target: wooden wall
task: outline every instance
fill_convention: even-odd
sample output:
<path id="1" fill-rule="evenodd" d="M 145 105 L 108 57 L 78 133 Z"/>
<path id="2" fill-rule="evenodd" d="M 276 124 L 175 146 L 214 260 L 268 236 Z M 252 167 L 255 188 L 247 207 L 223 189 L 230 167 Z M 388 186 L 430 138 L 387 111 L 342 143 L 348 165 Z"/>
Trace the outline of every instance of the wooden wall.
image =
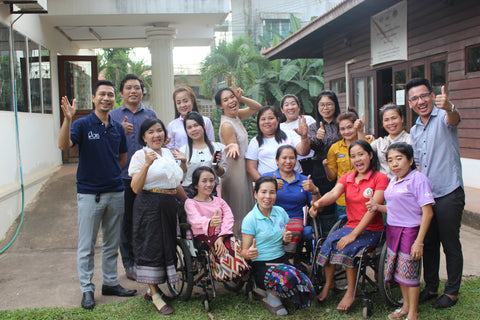
<path id="1" fill-rule="evenodd" d="M 459 138 L 462 157 L 480 159 L 480 72 L 466 74 L 465 66 L 466 47 L 473 45 L 480 44 L 480 0 L 455 0 L 451 6 L 447 1 L 435 0 L 416 1 L 412 0 L 407 3 L 408 17 L 408 51 L 409 61 L 416 60 L 441 54 L 447 54 L 447 85 L 449 97 L 459 110 L 462 116 L 462 121 L 459 128 Z M 354 58 L 357 62 L 349 66 L 350 74 L 387 68 L 396 64 L 384 64 L 380 67 L 370 67 L 370 17 L 360 17 L 347 25 L 344 30 L 340 30 L 324 42 L 324 72 L 326 89 L 330 80 L 345 77 L 345 62 Z M 339 94 L 340 105 L 345 108 L 346 98 L 345 94 Z M 344 42 L 345 37 L 351 39 L 351 46 L 346 46 Z"/>

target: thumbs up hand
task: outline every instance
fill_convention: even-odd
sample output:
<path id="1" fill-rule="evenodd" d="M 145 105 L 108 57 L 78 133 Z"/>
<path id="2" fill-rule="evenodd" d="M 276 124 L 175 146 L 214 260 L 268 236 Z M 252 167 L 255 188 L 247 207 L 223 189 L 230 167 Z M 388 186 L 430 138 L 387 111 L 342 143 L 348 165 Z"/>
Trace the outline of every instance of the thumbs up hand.
<path id="1" fill-rule="evenodd" d="M 126 122 L 128 121 L 128 117 L 126 115 L 124 119 L 121 123 L 124 128 L 127 135 L 130 135 L 133 131 L 133 124 Z"/>
<path id="2" fill-rule="evenodd" d="M 437 108 L 442 109 L 446 111 L 451 111 L 452 109 L 452 104 L 448 98 L 448 95 L 446 91 L 445 86 L 442 86 L 441 93 L 442 94 L 437 95 L 435 99 L 435 103 L 437 107 Z"/>
<path id="3" fill-rule="evenodd" d="M 373 213 L 374 212 L 378 211 L 378 205 L 375 200 L 374 200 L 372 196 L 368 199 L 370 200 L 365 203 L 368 211 Z"/>
<path id="4" fill-rule="evenodd" d="M 153 151 L 147 152 L 146 148 L 144 148 L 145 158 L 145 166 L 146 164 L 148 168 L 149 167 L 157 157 L 156 153 Z"/>
<path id="5" fill-rule="evenodd" d="M 317 135 L 316 136 L 317 140 L 322 140 L 325 136 L 326 132 L 324 128 L 323 122 L 320 122 L 320 127 L 317 131 Z"/>
<path id="6" fill-rule="evenodd" d="M 254 238 L 252 242 L 252 244 L 247 251 L 248 256 L 247 259 L 252 260 L 258 258 L 258 249 L 256 247 L 256 239 Z"/>
<path id="7" fill-rule="evenodd" d="M 275 178 L 277 182 L 277 188 L 278 190 L 282 190 L 284 186 L 284 181 L 281 179 L 277 178 L 276 174 L 274 172 L 273 176 L 274 180 Z"/>
<path id="8" fill-rule="evenodd" d="M 365 123 L 364 118 L 364 114 L 362 114 L 361 117 L 361 119 L 357 119 L 354 123 L 354 130 L 355 128 L 357 132 L 363 132 L 364 124 Z"/>
<path id="9" fill-rule="evenodd" d="M 221 225 L 222 221 L 221 217 L 219 215 L 219 210 L 217 209 L 216 208 L 214 216 L 211 218 L 210 222 L 210 226 L 212 227 L 216 227 Z"/>
<path id="10" fill-rule="evenodd" d="M 304 190 L 310 192 L 314 192 L 316 189 L 316 187 L 311 179 L 311 175 L 308 175 L 307 180 L 305 180 L 302 182 L 302 186 Z"/>

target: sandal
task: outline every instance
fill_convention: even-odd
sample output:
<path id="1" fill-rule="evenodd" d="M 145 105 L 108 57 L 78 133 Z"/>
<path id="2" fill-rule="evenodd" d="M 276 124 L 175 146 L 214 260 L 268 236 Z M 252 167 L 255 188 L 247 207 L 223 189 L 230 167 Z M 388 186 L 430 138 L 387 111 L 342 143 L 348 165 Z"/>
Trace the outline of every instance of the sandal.
<path id="1" fill-rule="evenodd" d="M 275 307 L 271 306 L 268 302 L 267 298 L 261 299 L 264 306 L 272 315 L 279 316 L 285 316 L 277 313 L 278 311 L 282 310 L 282 309 L 286 311 L 285 307 L 281 304 Z M 287 314 L 284 315 L 287 315 L 288 313 L 287 311 Z"/>
<path id="2" fill-rule="evenodd" d="M 154 306 L 157 311 L 165 315 L 173 314 L 174 310 L 164 302 L 159 293 L 157 293 L 152 296 L 152 301 Z"/>
<path id="3" fill-rule="evenodd" d="M 399 319 L 405 317 L 408 313 L 408 311 L 404 311 L 402 308 L 398 308 L 388 316 L 388 319 Z"/>

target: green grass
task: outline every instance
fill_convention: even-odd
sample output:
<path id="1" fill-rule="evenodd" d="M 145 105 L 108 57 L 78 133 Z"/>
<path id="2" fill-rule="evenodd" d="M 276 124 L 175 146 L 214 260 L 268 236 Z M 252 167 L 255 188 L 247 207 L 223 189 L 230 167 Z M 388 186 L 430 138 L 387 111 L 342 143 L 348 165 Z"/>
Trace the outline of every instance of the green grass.
<path id="1" fill-rule="evenodd" d="M 37 320 L 66 319 L 157 319 L 161 318 L 172 319 L 280 319 L 269 314 L 263 307 L 260 301 L 255 300 L 250 305 L 244 294 L 227 293 L 214 298 L 210 304 L 212 310 L 208 315 L 203 309 L 200 298 L 194 298 L 187 302 L 174 302 L 170 304 L 175 310 L 175 314 L 168 316 L 163 316 L 154 310 L 150 302 L 138 297 L 115 303 L 99 305 L 90 311 L 79 308 L 66 309 L 60 308 L 27 309 L 11 311 L 0 311 L 0 319 L 33 319 Z M 429 303 L 421 305 L 419 310 L 422 320 L 433 319 L 467 319 L 472 320 L 480 318 L 480 279 L 465 280 L 462 285 L 458 303 L 453 307 L 446 310 L 434 310 Z M 356 301 L 349 312 L 340 312 L 335 309 L 343 294 L 331 294 L 325 303 L 321 305 L 315 304 L 310 308 L 294 311 L 290 305 L 286 305 L 290 313 L 287 319 L 363 319 L 361 301 Z M 374 303 L 374 313 L 371 319 L 386 319 L 388 314 L 394 310 L 385 305 L 379 294 L 374 294 L 370 296 Z"/>

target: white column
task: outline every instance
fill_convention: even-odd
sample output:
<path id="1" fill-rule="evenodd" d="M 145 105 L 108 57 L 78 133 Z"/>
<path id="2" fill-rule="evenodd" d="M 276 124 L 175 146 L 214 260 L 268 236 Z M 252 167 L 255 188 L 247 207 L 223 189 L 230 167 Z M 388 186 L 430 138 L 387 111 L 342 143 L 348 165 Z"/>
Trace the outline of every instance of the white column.
<path id="1" fill-rule="evenodd" d="M 146 34 L 149 44 L 149 48 L 152 58 L 152 107 L 163 122 L 167 126 L 169 122 L 173 120 L 175 115 L 172 95 L 174 90 L 173 45 L 173 39 L 175 38 L 177 29 L 169 27 L 151 27 L 146 30 Z"/>

